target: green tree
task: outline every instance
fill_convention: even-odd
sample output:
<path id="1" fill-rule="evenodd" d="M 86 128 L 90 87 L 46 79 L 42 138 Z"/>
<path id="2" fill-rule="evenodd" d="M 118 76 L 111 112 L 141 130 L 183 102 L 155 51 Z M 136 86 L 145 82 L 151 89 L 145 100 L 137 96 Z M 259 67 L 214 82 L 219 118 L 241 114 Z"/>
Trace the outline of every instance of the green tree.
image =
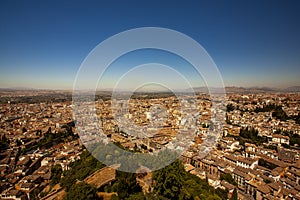
<path id="1" fill-rule="evenodd" d="M 22 133 L 28 132 L 27 131 L 27 130 L 24 126 L 22 129 Z"/>
<path id="2" fill-rule="evenodd" d="M 8 148 L 9 146 L 9 141 L 6 136 L 5 134 L 1 134 L 0 137 L 1 137 L 0 146 L 0 150 L 3 150 Z"/>
<path id="3" fill-rule="evenodd" d="M 220 180 L 224 180 L 233 185 L 237 185 L 237 184 L 233 178 L 232 178 L 231 174 L 227 173 L 223 174 L 220 175 Z"/>
<path id="4" fill-rule="evenodd" d="M 69 170 L 64 172 L 64 176 L 61 180 L 60 182 L 62 187 L 66 189 L 66 191 L 69 191 L 72 185 L 75 184 L 76 180 L 80 180 L 81 181 L 85 178 L 93 173 L 97 170 L 104 167 L 104 165 L 95 158 L 87 151 L 83 151 L 80 156 L 80 160 L 76 160 L 75 162 L 70 163 L 69 167 L 72 168 Z"/>
<path id="5" fill-rule="evenodd" d="M 268 184 L 272 182 L 270 179 L 264 179 L 264 182 Z"/>
<path id="6" fill-rule="evenodd" d="M 300 114 L 299 112 L 295 120 L 297 124 L 300 124 Z"/>
<path id="7" fill-rule="evenodd" d="M 29 193 L 30 199 L 33 200 L 38 200 L 39 199 L 38 194 L 40 193 L 41 189 L 39 188 L 35 188 L 34 190 Z"/>
<path id="8" fill-rule="evenodd" d="M 281 107 L 272 112 L 272 117 L 276 117 L 274 118 L 278 119 L 282 121 L 285 121 L 289 119 L 289 117 Z"/>
<path id="9" fill-rule="evenodd" d="M 183 166 L 181 162 L 177 160 L 178 161 L 176 161 L 170 165 L 160 170 L 156 171 L 153 175 L 153 179 L 155 180 L 154 189 L 157 191 L 158 195 L 161 195 L 167 198 L 176 199 L 178 199 L 179 195 L 181 191 L 182 187 L 184 172 L 185 172 Z"/>
<path id="10" fill-rule="evenodd" d="M 183 166 L 181 162 L 178 160 L 170 165 L 153 173 L 154 187 L 154 192 L 157 196 L 161 196 L 170 199 L 186 200 L 199 199 L 221 199 L 212 187 L 208 185 L 208 183 L 196 176 L 189 173 L 185 171 Z"/>
<path id="11" fill-rule="evenodd" d="M 16 145 L 19 146 L 23 145 L 22 144 L 22 143 L 18 138 L 16 141 Z"/>
<path id="12" fill-rule="evenodd" d="M 216 193 L 220 198 L 221 196 L 222 200 L 227 200 L 228 198 L 228 191 L 229 193 L 228 189 L 222 190 L 224 189 L 218 188 L 216 189 Z"/>
<path id="13" fill-rule="evenodd" d="M 251 127 L 245 127 L 247 128 L 242 128 L 240 129 L 239 138 L 236 138 L 241 142 L 239 143 L 244 143 L 245 141 L 259 145 L 265 142 L 266 142 L 266 138 L 262 137 L 258 135 L 258 130 L 255 129 Z"/>
<path id="14" fill-rule="evenodd" d="M 226 108 L 227 106 L 227 112 L 233 111 L 235 108 L 232 104 L 227 104 Z"/>
<path id="15" fill-rule="evenodd" d="M 141 193 L 136 193 L 132 195 L 131 195 L 127 198 L 125 199 L 128 200 L 146 200 L 146 196 L 142 193 L 144 192 L 139 192 Z"/>
<path id="16" fill-rule="evenodd" d="M 58 164 L 54 165 L 51 169 L 51 176 L 52 176 L 50 184 L 53 186 L 54 185 L 58 183 L 59 183 L 59 182 L 61 179 L 62 172 L 62 168 L 61 165 Z"/>
<path id="17" fill-rule="evenodd" d="M 259 159 L 258 164 L 260 166 L 262 166 L 271 170 L 275 169 L 277 166 L 278 168 L 278 166 L 263 159 Z"/>
<path id="18" fill-rule="evenodd" d="M 138 193 L 142 191 L 142 188 L 141 188 L 136 180 L 136 174 L 132 173 L 128 173 L 120 171 L 117 171 L 116 178 L 117 179 L 115 184 L 116 184 L 115 188 L 116 188 L 119 198 L 122 199 L 127 198 L 132 194 Z"/>
<path id="19" fill-rule="evenodd" d="M 64 200 L 75 200 L 73 199 L 80 200 L 94 200 L 98 198 L 97 195 L 97 189 L 92 186 L 84 182 L 81 182 L 77 184 L 73 184 L 70 189 L 67 193 L 64 198 Z"/>
<path id="20" fill-rule="evenodd" d="M 117 195 L 113 194 L 111 197 L 111 200 L 119 200 L 119 197 Z"/>
<path id="21" fill-rule="evenodd" d="M 230 200 L 238 200 L 238 195 L 236 187 L 233 192 L 232 197 L 231 196 Z"/>

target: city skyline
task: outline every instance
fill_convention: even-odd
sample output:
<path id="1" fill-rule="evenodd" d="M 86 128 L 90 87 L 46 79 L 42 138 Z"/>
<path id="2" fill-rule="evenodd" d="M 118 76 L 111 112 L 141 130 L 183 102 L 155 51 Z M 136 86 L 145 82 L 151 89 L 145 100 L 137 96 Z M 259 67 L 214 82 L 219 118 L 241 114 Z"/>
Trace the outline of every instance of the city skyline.
<path id="1" fill-rule="evenodd" d="M 258 1 L 223 1 L 207 1 L 183 3 L 174 3 L 170 1 L 149 3 L 140 3 L 136 1 L 107 3 L 92 1 L 85 3 L 77 1 L 71 2 L 46 1 L 42 2 L 37 1 L 19 2 L 2 1 L 0 8 L 0 88 L 24 87 L 44 89 L 72 89 L 76 74 L 81 64 L 92 49 L 102 41 L 118 33 L 129 29 L 143 27 L 162 27 L 172 29 L 184 33 L 195 40 L 204 47 L 216 64 L 223 78 L 225 86 L 257 87 L 269 87 L 282 88 L 300 85 L 299 77 L 300 73 L 300 38 L 300 15 L 297 11 L 300 7 L 299 2 L 295 1 L 284 2 Z M 204 86 L 203 80 L 193 72 L 192 65 L 170 53 L 150 50 L 139 52 L 133 52 L 115 61 L 104 79 L 103 88 L 112 88 L 114 80 L 134 66 L 153 62 L 165 64 L 175 68 L 191 80 L 193 87 Z M 170 78 L 170 82 L 177 83 Z"/>

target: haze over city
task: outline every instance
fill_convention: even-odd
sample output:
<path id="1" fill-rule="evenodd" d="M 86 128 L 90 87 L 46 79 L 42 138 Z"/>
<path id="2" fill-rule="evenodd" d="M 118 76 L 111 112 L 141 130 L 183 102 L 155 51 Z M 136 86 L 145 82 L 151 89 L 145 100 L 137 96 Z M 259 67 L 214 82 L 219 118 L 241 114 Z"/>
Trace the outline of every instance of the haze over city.
<path id="1" fill-rule="evenodd" d="M 0 1 L 0 88 L 24 87 L 46 89 L 72 89 L 76 74 L 81 64 L 92 49 L 102 41 L 118 33 L 129 29 L 143 27 L 162 27 L 172 29 L 184 33 L 195 40 L 204 47 L 216 64 L 220 71 L 226 86 L 259 87 L 270 87 L 283 88 L 293 86 L 299 86 L 300 64 L 300 24 L 299 1 L 279 1 L 275 3 L 271 1 L 200 1 L 180 2 L 166 1 L 160 2 L 120 1 L 108 2 L 90 1 L 86 2 L 78 1 L 18 1 Z M 192 66 L 181 58 L 171 53 L 149 49 L 128 53 L 114 62 L 103 78 L 102 88 L 112 88 L 119 77 L 131 68 L 137 65 L 155 62 L 171 66 L 184 75 L 191 83 L 193 87 L 204 86 L 203 79 L 193 71 Z M 123 86 L 125 88 L 134 87 L 134 81 Z M 176 85 L 176 80 L 170 78 L 170 82 L 174 82 L 174 87 L 181 87 Z M 154 76 L 158 75 L 153 73 L 147 75 Z"/>

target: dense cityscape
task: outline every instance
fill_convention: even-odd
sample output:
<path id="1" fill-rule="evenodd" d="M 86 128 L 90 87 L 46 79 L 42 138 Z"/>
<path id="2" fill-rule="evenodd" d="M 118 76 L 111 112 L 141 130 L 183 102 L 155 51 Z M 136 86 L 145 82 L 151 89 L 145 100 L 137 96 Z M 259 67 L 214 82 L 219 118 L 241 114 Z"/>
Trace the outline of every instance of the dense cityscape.
<path id="1" fill-rule="evenodd" d="M 300 199 L 300 189 L 299 185 L 300 175 L 300 114 L 300 93 L 283 92 L 227 93 L 225 124 L 215 147 L 204 157 L 199 156 L 200 147 L 209 132 L 211 121 L 211 106 L 209 95 L 204 93 L 197 94 L 200 115 L 197 116 L 196 123 L 189 126 L 197 126 L 191 146 L 172 164 L 154 172 L 138 171 L 143 169 L 139 167 L 136 174 L 122 172 L 105 165 L 94 158 L 87 150 L 76 132 L 76 124 L 72 115 L 72 102 L 67 93 L 53 94 L 36 91 L 2 91 L 1 96 L 1 161 L 0 165 L 1 183 L 1 199 L 75 199 L 79 199 L 81 194 L 86 199 L 255 199 Z M 155 95 L 142 95 L 129 101 L 129 112 L 125 117 L 137 125 L 145 126 L 157 116 L 151 116 L 149 110 L 152 105 L 159 103 L 167 109 L 168 116 L 166 121 L 154 136 L 147 138 L 139 138 L 130 134 L 130 127 L 119 127 L 111 110 L 111 99 L 106 95 L 99 95 L 95 103 L 100 126 L 109 140 L 122 149 L 136 153 L 152 153 L 168 145 L 176 135 L 182 121 L 180 115 L 179 103 L 173 95 L 159 93 Z M 109 152 L 107 156 L 117 152 Z M 174 178 L 172 173 L 177 174 Z"/>
<path id="2" fill-rule="evenodd" d="M 151 1 L 129 0 L 125 1 L 83 0 L 0 0 L 0 200 L 300 200 L 300 4 L 300 0 L 231 0 Z"/>

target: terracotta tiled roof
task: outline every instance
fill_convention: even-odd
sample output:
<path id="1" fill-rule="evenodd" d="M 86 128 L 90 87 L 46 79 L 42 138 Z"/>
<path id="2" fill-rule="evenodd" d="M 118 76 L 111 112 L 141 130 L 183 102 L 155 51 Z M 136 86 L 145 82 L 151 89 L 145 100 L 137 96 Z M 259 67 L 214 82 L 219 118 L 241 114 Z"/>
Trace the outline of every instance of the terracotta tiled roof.
<path id="1" fill-rule="evenodd" d="M 222 180 L 221 183 L 221 185 L 225 187 L 225 188 L 229 190 L 233 190 L 235 187 L 235 186 L 231 184 L 224 180 Z"/>
<path id="2" fill-rule="evenodd" d="M 263 193 L 263 194 L 267 194 L 271 192 L 269 191 L 271 191 L 269 186 L 267 185 L 259 185 L 257 188 L 257 190 Z"/>
<path id="3" fill-rule="evenodd" d="M 273 134 L 272 137 L 274 138 L 276 138 L 289 139 L 287 140 L 291 139 L 287 136 L 285 136 L 278 134 Z"/>

